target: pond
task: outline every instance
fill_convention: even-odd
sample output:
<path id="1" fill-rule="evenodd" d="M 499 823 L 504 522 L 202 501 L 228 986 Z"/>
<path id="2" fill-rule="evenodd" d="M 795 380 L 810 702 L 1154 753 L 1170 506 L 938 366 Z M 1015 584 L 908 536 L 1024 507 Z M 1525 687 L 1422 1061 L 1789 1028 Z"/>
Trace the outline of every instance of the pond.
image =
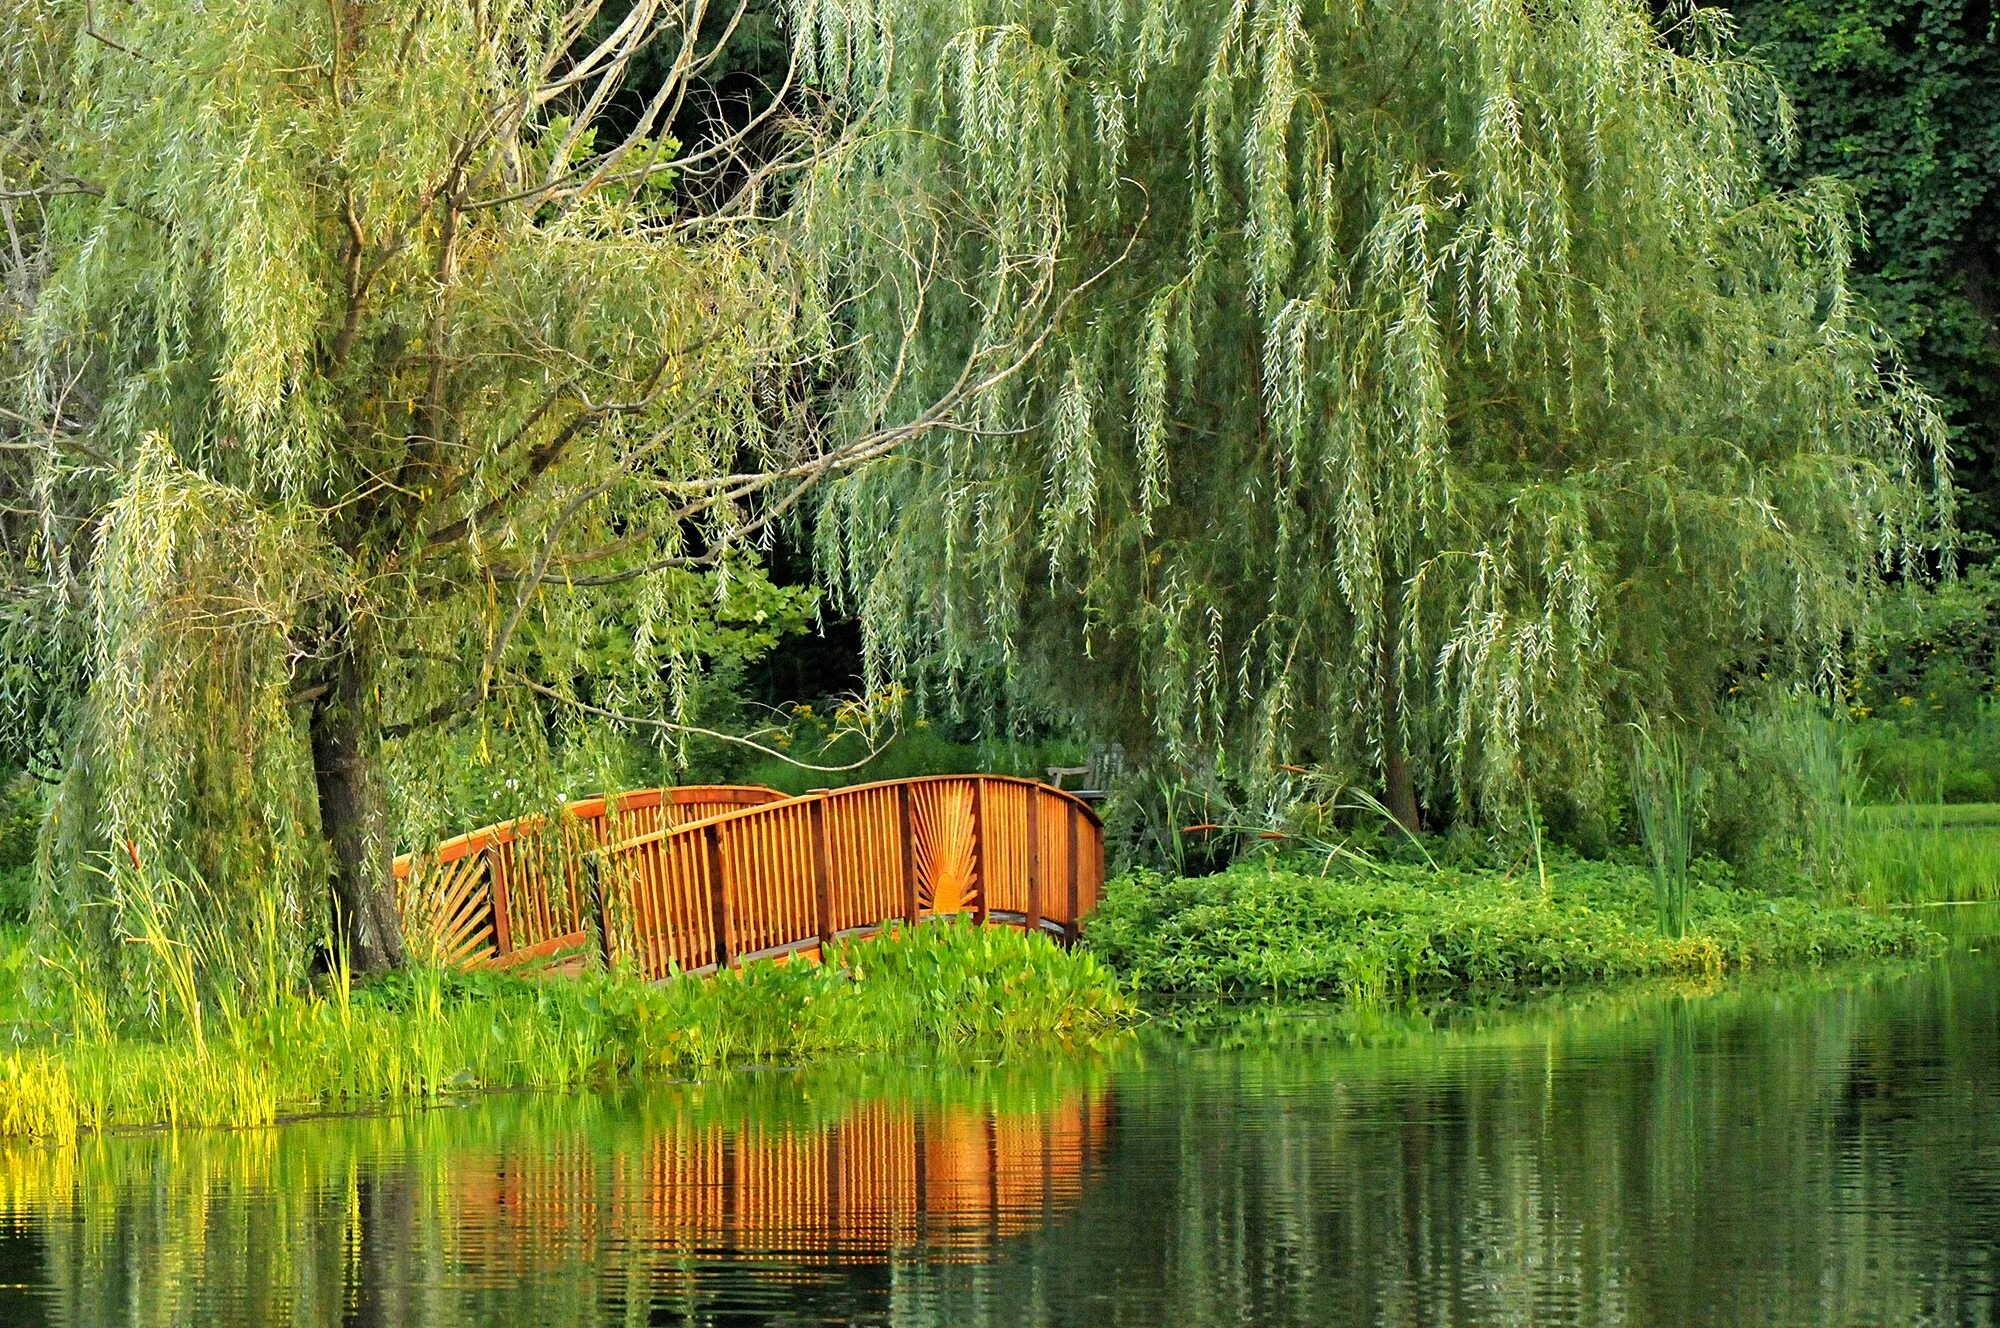
<path id="1" fill-rule="evenodd" d="M 1972 941 L 1938 963 L 1569 998 L 1442 1015 L 1267 1009 L 1164 1017 L 1126 1046 L 1094 1058 L 949 1071 L 853 1065 L 809 1074 L 772 1072 L 618 1098 L 505 1097 L 402 1117 L 313 1120 L 262 1132 L 134 1135 L 0 1154 L 0 1324 L 94 1328 L 265 1325 L 1077 1325 L 1778 1325 L 2000 1324 L 2000 941 Z"/>

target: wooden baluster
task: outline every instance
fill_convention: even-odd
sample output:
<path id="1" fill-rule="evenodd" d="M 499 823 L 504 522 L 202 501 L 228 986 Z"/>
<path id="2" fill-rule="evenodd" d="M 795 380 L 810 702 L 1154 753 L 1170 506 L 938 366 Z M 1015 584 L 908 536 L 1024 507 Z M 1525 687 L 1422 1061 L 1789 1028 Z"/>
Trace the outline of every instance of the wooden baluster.
<path id="1" fill-rule="evenodd" d="M 906 781 L 897 786 L 903 881 L 903 901 L 906 921 L 913 926 L 920 921 L 920 905 L 916 867 L 916 845 L 913 827 L 913 795 L 911 787 Z"/>
<path id="2" fill-rule="evenodd" d="M 975 886 L 974 922 L 982 926 L 987 920 L 989 891 L 990 863 L 986 832 L 986 781 L 981 777 L 973 776 L 972 824 Z"/>
<path id="3" fill-rule="evenodd" d="M 833 939 L 833 923 L 831 903 L 831 874 L 828 835 L 825 813 L 826 799 L 822 791 L 816 791 L 808 807 L 810 824 L 813 880 L 815 895 L 817 930 L 823 959 Z"/>
<path id="4" fill-rule="evenodd" d="M 504 855 L 497 850 L 501 847 L 496 838 L 488 842 L 480 851 L 487 863 L 494 931 L 496 959 L 507 957 L 513 950 L 508 884 Z"/>
<path id="5" fill-rule="evenodd" d="M 711 824 L 704 830 L 711 898 L 711 917 L 714 936 L 715 963 L 718 969 L 727 968 L 733 959 L 730 939 L 731 913 L 727 875 L 727 861 L 721 846 L 720 828 Z"/>
<path id="6" fill-rule="evenodd" d="M 1030 786 L 1026 793 L 1026 858 L 1027 894 L 1025 928 L 1031 935 L 1041 929 L 1043 905 L 1042 892 L 1042 872 L 1039 809 L 1042 795 L 1039 788 Z"/>
<path id="7" fill-rule="evenodd" d="M 1067 808 L 1067 870 L 1068 916 L 1066 920 L 1066 934 L 1072 944 L 1079 940 L 1081 927 L 1080 906 L 1080 864 L 1079 831 L 1080 812 L 1073 806 Z"/>

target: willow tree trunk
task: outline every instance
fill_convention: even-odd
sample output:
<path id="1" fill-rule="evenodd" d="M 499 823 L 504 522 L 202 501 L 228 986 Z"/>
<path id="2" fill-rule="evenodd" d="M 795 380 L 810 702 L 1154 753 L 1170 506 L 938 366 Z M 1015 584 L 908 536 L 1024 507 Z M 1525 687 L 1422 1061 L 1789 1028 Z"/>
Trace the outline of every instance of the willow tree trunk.
<path id="1" fill-rule="evenodd" d="M 1404 729 L 1398 637 L 1400 581 L 1385 577 L 1382 605 L 1382 626 L 1378 656 L 1382 739 L 1383 779 L 1386 809 L 1407 830 L 1414 833 L 1422 827 L 1415 789 L 1413 771 Z"/>
<path id="2" fill-rule="evenodd" d="M 367 660 L 350 646 L 332 661 L 326 692 L 315 705 L 310 729 L 321 829 L 332 855 L 332 893 L 337 932 L 354 973 L 372 973 L 402 966 L 404 953 L 394 895 L 392 842 L 381 765 L 380 729 L 375 717 L 374 685 Z"/>

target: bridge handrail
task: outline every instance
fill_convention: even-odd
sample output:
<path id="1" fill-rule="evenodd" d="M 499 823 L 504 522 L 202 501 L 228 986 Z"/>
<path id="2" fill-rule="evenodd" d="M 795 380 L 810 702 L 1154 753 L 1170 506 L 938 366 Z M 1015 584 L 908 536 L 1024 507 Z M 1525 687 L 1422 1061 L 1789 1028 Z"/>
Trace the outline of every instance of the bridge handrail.
<path id="1" fill-rule="evenodd" d="M 1066 791 L 1019 777 L 977 774 L 927 776 L 823 790 L 636 835 L 587 853 L 598 866 L 599 927 L 607 959 L 625 961 L 650 978 L 816 949 L 836 938 L 926 916 L 965 913 L 1074 937 L 1096 902 L 1102 879 L 1102 824 L 1093 808 Z"/>
<path id="2" fill-rule="evenodd" d="M 966 775 L 947 774 L 909 777 L 829 788 L 814 789 L 799 795 L 780 795 L 772 800 L 712 813 L 698 820 L 692 819 L 620 839 L 621 846 L 632 846 L 673 833 L 695 829 L 713 822 L 726 822 L 749 812 L 754 812 L 779 801 L 804 801 L 874 789 L 892 788 L 903 785 L 917 786 L 933 782 L 972 779 L 1039 789 L 1062 797 L 1101 831 L 1102 819 L 1094 806 L 1071 791 L 1046 782 L 1028 777 L 986 774 Z M 587 850 L 593 856 L 601 855 L 605 849 Z"/>

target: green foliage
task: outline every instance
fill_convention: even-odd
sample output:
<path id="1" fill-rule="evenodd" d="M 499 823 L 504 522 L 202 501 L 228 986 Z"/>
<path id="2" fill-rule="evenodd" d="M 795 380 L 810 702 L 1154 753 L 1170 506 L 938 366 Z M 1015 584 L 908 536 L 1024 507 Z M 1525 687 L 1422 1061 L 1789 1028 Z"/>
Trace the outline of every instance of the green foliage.
<path id="1" fill-rule="evenodd" d="M 19 924 L 27 920 L 33 894 L 36 847 L 43 807 L 43 787 L 27 775 L 0 781 L 0 926 Z"/>
<path id="2" fill-rule="evenodd" d="M 1854 724 L 1856 796 L 1867 802 L 1982 803 L 2000 799 L 2000 705 L 1988 700 L 1954 724 L 1942 725 L 1894 720 L 1863 720 Z"/>
<path id="3" fill-rule="evenodd" d="M 1774 169 L 1793 184 L 1828 174 L 1851 186 L 1867 230 L 1855 256 L 1855 289 L 1905 349 L 1913 371 L 1941 400 L 1949 425 L 1970 527 L 2000 531 L 2000 327 L 2000 207 L 2000 58 L 1990 5 L 1963 0 L 1731 0 L 1743 46 L 1769 65 L 1796 109 L 1796 135 L 1773 153 Z"/>
<path id="4" fill-rule="evenodd" d="M 890 1052 L 951 1060 L 1100 1039 L 1131 1021 L 1133 1009 L 1100 961 L 1011 929 L 941 924 L 840 945 L 828 964 L 759 964 L 711 978 L 680 977 L 656 986 L 599 974 L 565 982 L 423 969 L 313 996 L 282 991 L 267 1005 L 244 1009 L 200 1036 L 186 1023 L 159 1040 L 112 1035 L 91 1023 L 87 991 L 70 991 L 69 1035 L 0 1055 L 0 1133 L 56 1137 L 122 1126 L 262 1125 L 296 1112 L 405 1103 L 494 1088 L 577 1089 L 630 1077 L 706 1075 L 743 1064 L 794 1063 Z"/>
<path id="5" fill-rule="evenodd" d="M 1721 733 L 1704 754 L 1709 787 L 1696 828 L 1696 852 L 1731 861 L 1746 884 L 1779 883 L 1802 872 L 1822 889 L 1838 888 L 1845 883 L 1845 836 L 1853 792 L 1854 724 L 1817 698 L 1775 697 L 1751 691 L 1729 706 Z"/>
<path id="6" fill-rule="evenodd" d="M 1328 874 L 1298 859 L 1247 860 L 1215 876 L 1180 880 L 1142 871 L 1113 879 L 1088 932 L 1088 946 L 1138 987 L 1160 992 L 1309 994 L 1362 1001 L 1450 992 L 1478 992 L 1928 952 L 1936 938 L 1911 922 L 1737 888 L 1727 866 L 1711 861 L 1698 862 L 1687 895 L 1687 930 L 1678 938 L 1660 934 L 1654 882 L 1645 867 L 1555 856 L 1545 875 L 1469 868 L 1342 864 Z"/>
<path id="7" fill-rule="evenodd" d="M 1577 790 L 1588 804 L 1615 775 L 1622 722 L 1665 712 L 1705 727 L 1733 682 L 1762 671 L 1792 690 L 1829 686 L 1883 566 L 1917 566 L 1949 501 L 1939 423 L 1848 286 L 1851 198 L 1830 183 L 1770 189 L 1751 124 L 1782 127 L 1784 108 L 1762 71 L 1729 56 L 1726 20 L 1677 6 L 1671 42 L 1628 0 L 1304 6 L 1294 0 L 1126 5 L 1070 0 L 1004 5 L 895 0 L 857 7 L 798 0 L 796 25 L 809 70 L 875 118 L 813 178 L 798 208 L 835 285 L 854 289 L 854 399 L 927 395 L 977 348 L 1013 331 L 1047 288 L 1073 290 L 1031 371 L 985 401 L 984 432 L 937 437 L 838 482 L 820 514 L 819 553 L 843 603 L 862 617 L 870 672 L 1080 713 L 1085 730 L 1121 738 L 1139 757 L 1257 789 L 1286 763 L 1387 775 L 1406 754 L 1429 806 L 1472 819 Z M 918 298 L 939 270 L 969 293 L 969 302 Z"/>
<path id="8" fill-rule="evenodd" d="M 1868 649 L 1854 683 L 1851 705 L 1858 717 L 1871 717 L 1911 728 L 1947 730 L 1975 721 L 2000 687 L 2000 565 L 1984 563 L 1955 578 L 1926 585 L 1903 586 L 1884 597 L 1869 625 Z"/>
<path id="9" fill-rule="evenodd" d="M 733 743 L 640 722 L 625 722 L 556 703 L 493 706 L 474 720 L 445 731 L 427 730 L 390 745 L 387 759 L 395 811 L 395 844 L 404 849 L 435 843 L 472 827 L 551 810 L 564 802 L 606 791 L 700 782 L 763 782 L 742 777 L 746 750 Z M 647 643 L 650 628 L 629 604 L 567 643 L 531 630 L 525 643 L 538 659 L 537 672 L 569 679 L 575 695 L 605 710 L 631 709 L 644 719 L 666 708 L 654 690 L 663 685 L 679 691 L 671 711 L 688 724 L 737 735 L 758 730 L 759 717 L 741 699 L 746 677 L 781 641 L 807 632 L 818 594 L 810 587 L 777 585 L 762 566 L 732 557 L 728 577 L 714 580 L 681 570 L 661 574 L 680 598 L 665 620 L 671 624 L 664 663 Z"/>
<path id="10" fill-rule="evenodd" d="M 1853 722 L 1856 796 L 1866 801 L 1981 802 L 2000 798 L 2000 699 L 1994 692 L 2000 674 L 2000 568 L 1990 563 L 1929 587 L 1903 587 L 1885 597 L 1871 626 L 1867 654 L 1850 690 L 1849 707 Z"/>
<path id="11" fill-rule="evenodd" d="M 1631 764 L 1631 783 L 1635 811 L 1654 884 L 1657 921 L 1663 935 L 1679 940 L 1687 929 L 1687 895 L 1692 872 L 1695 838 L 1708 778 L 1707 772 L 1679 734 L 1671 728 L 1660 734 L 1647 725 L 1637 728 Z"/>

